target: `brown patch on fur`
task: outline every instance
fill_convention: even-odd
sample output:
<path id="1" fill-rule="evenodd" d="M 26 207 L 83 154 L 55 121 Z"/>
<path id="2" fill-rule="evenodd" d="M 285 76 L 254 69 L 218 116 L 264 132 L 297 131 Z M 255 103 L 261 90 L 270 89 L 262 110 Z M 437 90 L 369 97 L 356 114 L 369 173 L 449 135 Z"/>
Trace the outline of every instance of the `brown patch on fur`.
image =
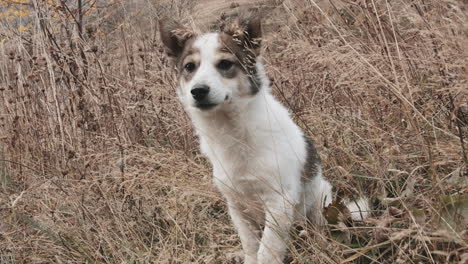
<path id="1" fill-rule="evenodd" d="M 260 80 L 257 73 L 256 60 L 260 53 L 260 48 L 262 32 L 260 14 L 256 13 L 245 13 L 237 16 L 228 24 L 224 24 L 220 26 L 221 36 L 221 41 L 225 49 L 235 55 L 239 62 L 242 70 L 248 75 L 251 88 L 251 93 L 253 94 L 257 93 L 261 86 Z"/>
<path id="2" fill-rule="evenodd" d="M 312 141 L 308 138 L 304 137 L 306 142 L 307 156 L 303 171 L 302 178 L 302 182 L 307 182 L 314 178 L 317 175 L 321 161 L 319 156 Z"/>
<path id="3" fill-rule="evenodd" d="M 193 47 L 193 43 L 195 42 L 195 38 L 190 38 L 192 39 L 188 40 L 181 54 L 176 59 L 176 67 L 180 77 L 184 78 L 185 81 L 190 81 L 190 80 L 195 74 L 200 64 L 200 54 L 199 50 Z M 196 66 L 195 70 L 193 72 L 189 72 L 184 69 L 184 65 L 188 63 L 191 62 L 195 64 Z"/>
<path id="4" fill-rule="evenodd" d="M 223 77 L 224 78 L 228 79 L 232 79 L 236 77 L 237 77 L 238 73 L 238 70 L 237 69 L 233 67 L 234 68 L 230 68 L 232 69 L 226 71 L 218 70 Z"/>
<path id="5" fill-rule="evenodd" d="M 220 50 L 221 53 L 228 53 L 233 55 L 235 59 L 236 66 L 241 70 L 248 76 L 251 87 L 250 88 L 252 94 L 257 93 L 261 85 L 259 79 L 257 75 L 256 62 L 256 57 L 252 50 L 244 48 L 240 43 L 239 40 L 235 39 L 233 36 L 226 33 L 221 33 L 220 36 L 221 47 Z M 234 73 L 232 78 L 236 76 Z"/>
<path id="6" fill-rule="evenodd" d="M 220 42 L 221 46 L 219 49 L 220 59 L 219 57 L 218 63 L 224 60 L 232 61 L 235 65 L 228 70 L 217 69 L 220 74 L 225 78 L 230 79 L 234 78 L 238 75 L 238 71 L 243 69 L 241 59 L 242 55 L 242 51 L 233 43 L 231 37 L 225 34 L 221 33 L 220 36 Z"/>
<path id="7" fill-rule="evenodd" d="M 239 68 L 235 66 L 234 66 L 227 70 L 223 70 L 217 69 L 217 71 L 221 74 L 223 78 L 230 79 L 236 78 L 238 75 Z"/>

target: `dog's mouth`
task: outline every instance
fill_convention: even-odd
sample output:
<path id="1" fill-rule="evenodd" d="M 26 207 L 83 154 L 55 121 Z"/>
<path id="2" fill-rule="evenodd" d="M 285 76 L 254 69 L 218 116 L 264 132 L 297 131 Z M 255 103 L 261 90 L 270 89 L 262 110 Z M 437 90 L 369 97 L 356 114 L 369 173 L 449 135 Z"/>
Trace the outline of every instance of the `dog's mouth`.
<path id="1" fill-rule="evenodd" d="M 194 106 L 197 108 L 203 111 L 204 111 L 210 110 L 214 108 L 219 104 L 206 103 L 198 103 Z"/>
<path id="2" fill-rule="evenodd" d="M 223 102 L 214 103 L 207 101 L 209 100 L 204 101 L 194 102 L 194 107 L 202 111 L 207 111 L 212 110 L 221 105 L 227 102 L 229 102 L 231 97 L 228 95 L 226 95 Z"/>

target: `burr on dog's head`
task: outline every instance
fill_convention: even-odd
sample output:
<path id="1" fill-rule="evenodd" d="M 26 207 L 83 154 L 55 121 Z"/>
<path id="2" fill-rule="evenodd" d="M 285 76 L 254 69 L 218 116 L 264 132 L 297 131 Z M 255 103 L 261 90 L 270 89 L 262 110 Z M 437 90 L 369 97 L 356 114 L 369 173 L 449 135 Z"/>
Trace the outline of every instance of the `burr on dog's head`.
<path id="1" fill-rule="evenodd" d="M 258 70 L 257 59 L 260 49 L 261 26 L 260 19 L 251 16 L 243 18 L 238 18 L 232 23 L 215 32 L 210 32 L 202 34 L 197 34 L 174 21 L 166 19 L 159 22 L 159 27 L 161 39 L 167 50 L 168 55 L 173 58 L 177 70 L 179 82 L 178 96 L 187 109 L 203 111 L 215 111 L 240 100 L 248 99 L 257 93 L 261 86 Z"/>

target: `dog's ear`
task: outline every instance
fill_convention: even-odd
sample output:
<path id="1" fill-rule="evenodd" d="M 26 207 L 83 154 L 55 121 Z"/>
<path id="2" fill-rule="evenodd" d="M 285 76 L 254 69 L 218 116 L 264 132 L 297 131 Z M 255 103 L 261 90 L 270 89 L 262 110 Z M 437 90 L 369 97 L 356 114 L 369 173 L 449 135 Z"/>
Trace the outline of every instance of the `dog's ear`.
<path id="1" fill-rule="evenodd" d="M 232 36 L 235 41 L 245 49 L 249 49 L 253 52 L 255 56 L 258 56 L 260 52 L 260 48 L 262 33 L 261 21 L 261 17 L 259 13 L 251 13 L 247 14 L 243 14 L 238 16 L 231 24 L 224 27 L 223 32 L 227 34 Z"/>
<path id="2" fill-rule="evenodd" d="M 176 57 L 180 55 L 184 48 L 186 41 L 194 36 L 194 32 L 175 21 L 167 18 L 159 19 L 159 30 L 161 39 L 163 43 L 167 49 L 167 54 L 172 57 Z"/>

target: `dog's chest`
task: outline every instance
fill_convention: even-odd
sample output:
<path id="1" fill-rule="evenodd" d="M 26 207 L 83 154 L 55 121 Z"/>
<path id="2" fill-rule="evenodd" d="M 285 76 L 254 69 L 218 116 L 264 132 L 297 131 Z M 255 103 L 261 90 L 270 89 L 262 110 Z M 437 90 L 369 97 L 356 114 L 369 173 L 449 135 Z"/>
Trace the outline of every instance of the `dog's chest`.
<path id="1" fill-rule="evenodd" d="M 219 189 L 223 192 L 229 192 L 233 191 L 247 195 L 251 193 L 261 193 L 266 181 L 271 181 L 267 178 L 272 176 L 271 164 L 267 164 L 273 159 L 271 157 L 272 151 L 267 144 L 250 133 L 246 132 L 235 136 L 227 133 L 217 137 L 216 140 L 201 140 L 201 147 L 203 152 L 207 155 L 211 162 L 213 167 L 214 180 Z"/>

